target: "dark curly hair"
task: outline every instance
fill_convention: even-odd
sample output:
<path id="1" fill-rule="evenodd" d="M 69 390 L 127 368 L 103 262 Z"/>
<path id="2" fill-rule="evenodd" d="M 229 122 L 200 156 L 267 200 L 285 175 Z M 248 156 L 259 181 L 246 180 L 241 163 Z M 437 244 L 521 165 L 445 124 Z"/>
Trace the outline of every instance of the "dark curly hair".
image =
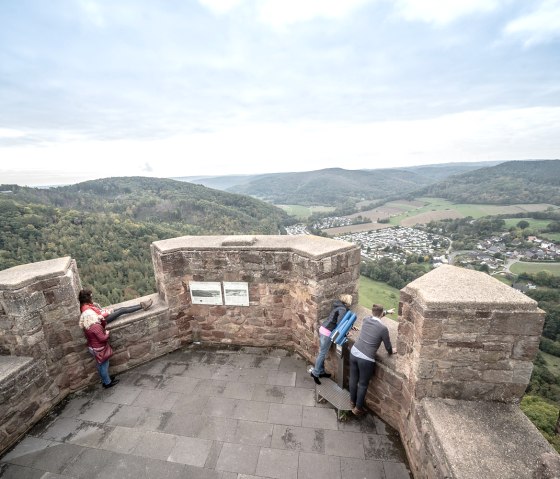
<path id="1" fill-rule="evenodd" d="M 93 302 L 92 297 L 93 294 L 91 290 L 87 289 L 81 289 L 79 293 L 78 297 L 80 304 L 81 305 L 85 304 L 89 304 Z"/>

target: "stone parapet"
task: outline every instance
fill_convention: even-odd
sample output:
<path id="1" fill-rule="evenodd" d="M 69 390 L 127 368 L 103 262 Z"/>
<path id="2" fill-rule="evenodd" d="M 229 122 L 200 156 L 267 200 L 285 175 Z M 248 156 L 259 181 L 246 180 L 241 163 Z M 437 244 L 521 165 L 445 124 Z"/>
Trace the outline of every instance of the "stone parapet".
<path id="1" fill-rule="evenodd" d="M 43 417 L 53 405 L 59 394 L 59 388 L 48 374 L 45 361 L 28 357 L 0 356 L 0 452 L 8 447 L 27 430 L 29 426 Z"/>
<path id="2" fill-rule="evenodd" d="M 399 336 L 397 347 L 399 351 L 401 371 L 409 380 L 414 398 L 433 397 L 475 400 L 520 401 L 529 382 L 533 366 L 532 362 L 537 352 L 544 321 L 544 312 L 539 310 L 535 301 L 483 273 L 449 266 L 442 266 L 407 285 L 401 292 Z"/>
<path id="3" fill-rule="evenodd" d="M 516 406 L 529 380 L 544 320 L 535 302 L 484 274 L 444 265 L 409 284 L 401 292 L 398 322 L 383 318 L 398 353 L 388 357 L 382 346 L 378 352 L 376 372 L 366 396 L 366 405 L 400 432 L 415 477 L 431 479 L 485 477 L 489 479 L 527 477 L 552 478 L 560 468 L 558 456 Z M 357 303 L 360 250 L 353 244 L 310 236 L 292 237 L 262 236 L 204 237 L 183 237 L 153 243 L 152 254 L 158 293 L 113 307 L 126 306 L 148 298 L 155 300 L 152 309 L 127 315 L 110 324 L 111 341 L 115 354 L 111 360 L 111 372 L 123 371 L 171 351 L 197 339 L 207 343 L 281 347 L 296 350 L 312 363 L 318 351 L 317 326 L 327 315 L 335 298 L 344 293 L 352 294 Z M 75 262 L 68 257 L 0 271 L 0 451 L 16 441 L 24 431 L 70 392 L 100 381 L 78 324 L 79 310 L 77 295 L 81 285 Z M 193 282 L 247 282 L 249 306 L 192 304 L 189 285 Z M 328 370 L 338 371 L 333 350 L 327 359 Z M 357 328 L 368 311 L 355 306 L 358 315 Z M 350 333 L 348 345 L 352 345 L 358 333 Z"/>
<path id="4" fill-rule="evenodd" d="M 457 478 L 466 479 L 493 478 L 513 479 L 518 478 L 547 478 L 547 471 L 555 470 L 560 464 L 558 455 L 535 427 L 516 405 L 489 401 L 467 401 L 444 399 L 425 398 L 416 403 L 412 416 L 413 426 L 404 431 L 405 443 L 409 448 L 412 469 L 417 472 L 417 476 L 429 479 Z M 547 467 L 542 467 L 543 463 L 547 463 Z"/>
<path id="5" fill-rule="evenodd" d="M 181 344 L 191 342 L 194 334 L 203 341 L 211 343 L 298 348 L 310 361 L 317 352 L 317 323 L 327 315 L 333 300 L 342 293 L 348 293 L 356 297 L 360 257 L 359 248 L 353 244 L 309 235 L 294 236 L 191 236 L 155 242 L 151 247 L 158 291 L 169 306 L 171 320 L 176 323 Z M 191 304 L 190 285 L 192 281 L 213 282 L 246 282 L 249 290 L 249 306 Z"/>

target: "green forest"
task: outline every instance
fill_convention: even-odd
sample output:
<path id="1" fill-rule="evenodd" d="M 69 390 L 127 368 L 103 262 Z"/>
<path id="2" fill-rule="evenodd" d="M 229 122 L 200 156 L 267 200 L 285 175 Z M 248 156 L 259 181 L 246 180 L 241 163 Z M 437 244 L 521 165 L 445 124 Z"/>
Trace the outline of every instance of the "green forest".
<path id="1" fill-rule="evenodd" d="M 112 304 L 154 292 L 155 284 L 150 248 L 152 241 L 187 235 L 216 234 L 278 234 L 290 219 L 281 209 L 249 197 L 213 190 L 202 186 L 171 180 L 135 177 L 131 178 L 112 178 L 47 189 L 30 188 L 13 185 L 0 185 L 0 270 L 21 264 L 68 256 L 76 259 L 84 287 L 91 287 L 101 304 Z"/>
<path id="2" fill-rule="evenodd" d="M 255 196 L 276 204 L 294 204 L 306 206 L 319 205 L 340 207 L 344 206 L 350 211 L 354 211 L 356 202 L 364 200 L 387 198 L 388 192 L 398 191 L 401 195 L 408 192 L 414 191 L 432 182 L 428 177 L 410 171 L 394 169 L 364 170 L 347 170 L 339 168 L 332 168 L 317 171 L 294 173 L 281 173 L 259 177 L 247 183 L 231 187 L 229 191 Z"/>
<path id="3" fill-rule="evenodd" d="M 560 160 L 542 160 L 538 161 L 514 161 L 502 163 L 496 166 L 484 168 L 453 176 L 423 188 L 418 195 L 441 197 L 457 203 L 500 204 L 545 203 L 549 204 L 560 205 Z"/>

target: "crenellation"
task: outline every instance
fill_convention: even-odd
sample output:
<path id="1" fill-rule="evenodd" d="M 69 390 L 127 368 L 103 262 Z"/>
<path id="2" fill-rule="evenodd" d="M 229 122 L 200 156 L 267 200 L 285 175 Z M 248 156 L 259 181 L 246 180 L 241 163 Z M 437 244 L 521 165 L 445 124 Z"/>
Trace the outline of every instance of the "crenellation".
<path id="1" fill-rule="evenodd" d="M 186 237 L 152 243 L 151 249 L 158 293 L 150 296 L 154 301 L 153 308 L 110 323 L 111 341 L 115 353 L 111 360 L 111 370 L 118 373 L 174 350 L 197 339 L 206 343 L 293 348 L 312 363 L 318 350 L 318 325 L 329 313 L 333 300 L 343 293 L 351 293 L 357 305 L 360 251 L 355 245 L 316 237 Z M 452 441 L 455 425 L 441 428 L 437 401 L 459 400 L 462 406 L 490 402 L 515 403 L 521 398 L 528 383 L 543 324 L 543 314 L 534 303 L 484 274 L 443 266 L 407 285 L 401 292 L 398 324 L 384 318 L 399 354 L 390 356 L 380 349 L 375 375 L 366 394 L 366 405 L 399 431 L 414 475 L 421 478 L 471 477 L 457 474 L 456 458 L 447 445 Z M 79 313 L 76 295 L 81 285 L 75 261 L 65 258 L 39 265 L 34 276 L 34 264 L 0 275 L 0 326 L 3 332 L 0 351 L 30 356 L 15 369 L 24 371 L 19 382 L 10 377 L 0 381 L 0 396 L 12 402 L 0 405 L 0 449 L 8 446 L 49 409 L 71 391 L 99 382 L 95 366 L 85 347 L 84 337 L 77 324 Z M 239 281 L 248 283 L 249 306 L 192 304 L 189 288 L 190 281 Z M 327 369 L 336 370 L 336 358 L 332 350 L 326 361 Z M 470 424 L 463 424 L 463 434 L 471 434 Z M 355 306 L 360 318 L 368 313 Z M 351 332 L 349 347 L 356 336 Z"/>

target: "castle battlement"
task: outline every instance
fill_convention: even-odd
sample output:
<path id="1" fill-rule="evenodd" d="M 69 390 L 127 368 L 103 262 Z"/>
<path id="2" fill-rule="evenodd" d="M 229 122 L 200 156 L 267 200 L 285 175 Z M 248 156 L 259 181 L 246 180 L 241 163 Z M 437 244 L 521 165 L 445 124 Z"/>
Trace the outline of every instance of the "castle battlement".
<path id="1" fill-rule="evenodd" d="M 377 370 L 366 397 L 367 406 L 399 431 L 415 478 L 484 478 L 554 477 L 560 470 L 559 457 L 517 406 L 529 381 L 545 317 L 532 300 L 484 274 L 444 265 L 409 284 L 401 292 L 398 322 L 388 322 L 393 343 L 397 345 L 398 354 L 390 357 L 380 351 Z M 312 363 L 318 350 L 317 325 L 328 314 L 332 301 L 342 293 L 358 294 L 360 251 L 354 244 L 311 236 L 196 236 L 157 241 L 151 246 L 157 292 L 151 296 L 155 307 L 121 318 L 110 325 L 113 350 L 111 371 L 122 372 L 198 340 L 208 344 L 281 347 L 294 350 Z M 15 267 L 0 273 L 0 451 L 6 450 L 66 395 L 99 381 L 78 322 L 79 314 L 78 291 L 82 288 L 77 265 L 70 257 Z M 327 360 L 331 370 L 336 359 L 333 353 Z M 368 313 L 362 308 L 356 308 L 361 319 Z"/>

